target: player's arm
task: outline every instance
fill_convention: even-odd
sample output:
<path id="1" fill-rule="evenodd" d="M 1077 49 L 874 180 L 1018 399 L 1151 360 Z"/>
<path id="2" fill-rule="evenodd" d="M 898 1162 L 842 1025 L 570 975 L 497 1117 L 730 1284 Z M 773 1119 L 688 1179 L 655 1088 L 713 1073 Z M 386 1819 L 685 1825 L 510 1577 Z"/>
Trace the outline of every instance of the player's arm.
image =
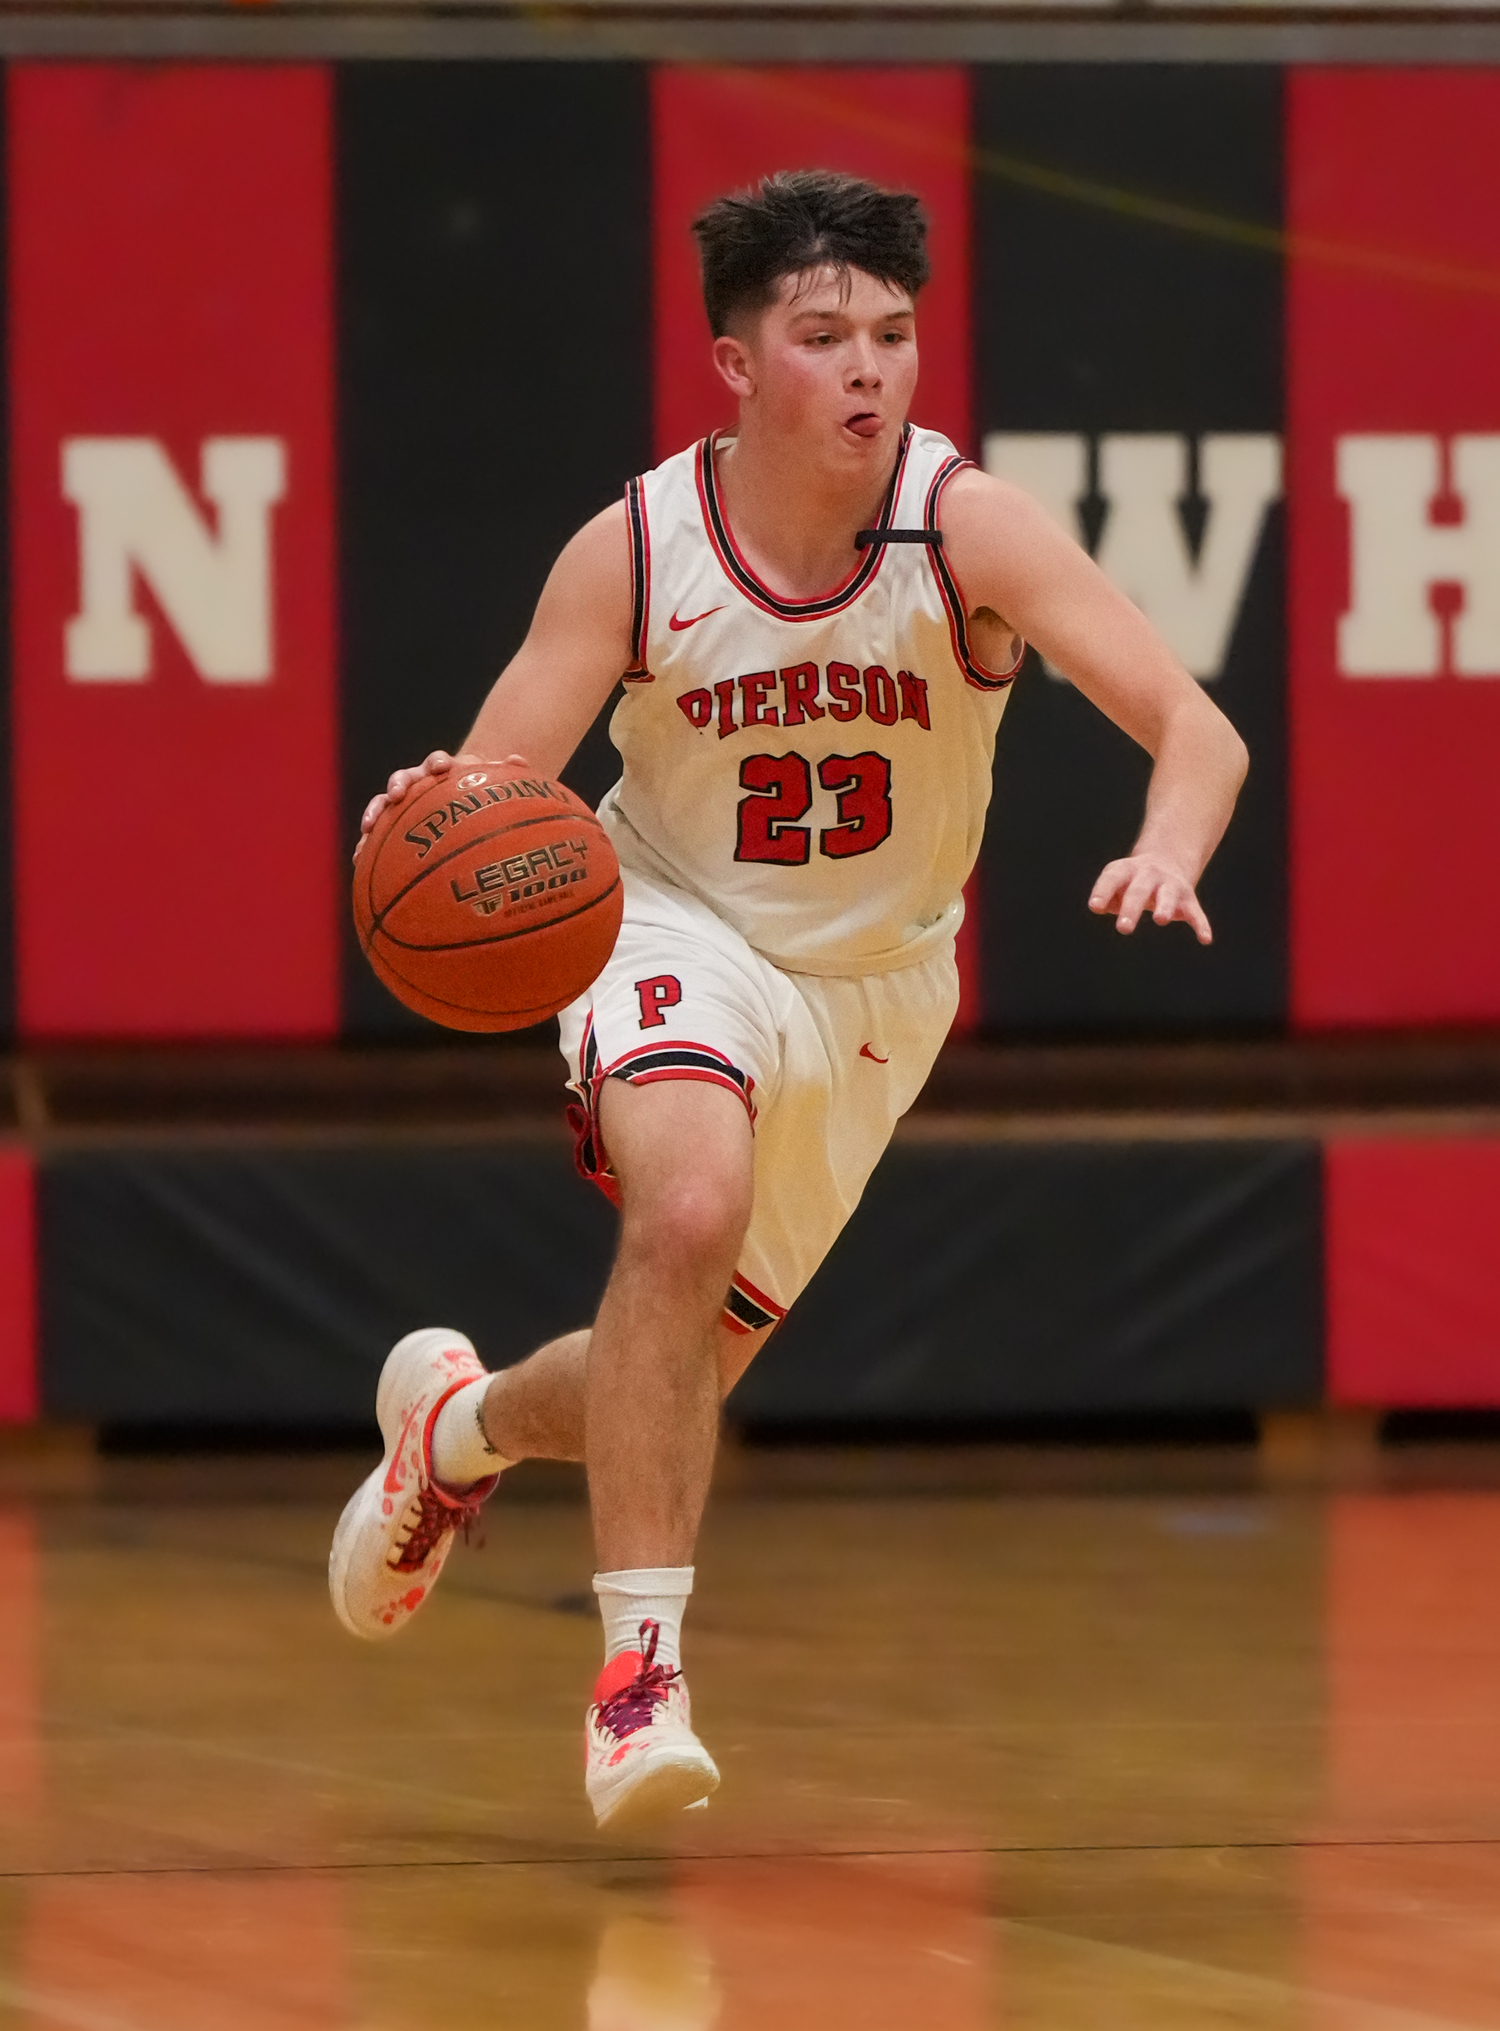
<path id="1" fill-rule="evenodd" d="M 1213 935 L 1196 893 L 1196 883 L 1228 824 L 1249 760 L 1242 739 L 1141 613 L 1034 500 L 1018 489 L 980 472 L 962 472 L 949 484 L 940 506 L 945 553 L 972 615 L 1018 632 L 1154 758 L 1143 825 L 1130 854 L 1105 866 L 1088 900 L 1095 913 L 1115 912 L 1119 931 L 1129 933 L 1148 911 L 1158 924 L 1185 920 L 1206 945 Z"/>
<path id="2" fill-rule="evenodd" d="M 422 764 L 394 771 L 384 792 L 373 798 L 362 816 L 361 836 L 369 831 L 388 802 L 399 801 L 416 782 L 463 762 L 521 759 L 546 777 L 559 775 L 632 660 L 630 641 L 632 598 L 625 507 L 619 502 L 593 518 L 566 544 L 548 577 L 525 640 L 490 691 L 458 755 L 436 750 Z"/>

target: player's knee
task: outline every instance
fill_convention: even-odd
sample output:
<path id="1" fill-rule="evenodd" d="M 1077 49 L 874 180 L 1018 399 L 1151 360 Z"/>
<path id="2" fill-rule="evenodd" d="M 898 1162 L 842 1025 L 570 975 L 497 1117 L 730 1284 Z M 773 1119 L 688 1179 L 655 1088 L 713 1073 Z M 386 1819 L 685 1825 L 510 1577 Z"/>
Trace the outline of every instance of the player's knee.
<path id="1" fill-rule="evenodd" d="M 726 1281 L 749 1221 L 753 1191 L 753 1141 L 748 1120 L 737 1100 L 695 1084 L 666 1083 L 606 1093 L 603 1127 L 619 1181 L 623 1219 L 621 1251 L 670 1276 L 724 1270 Z"/>
<path id="2" fill-rule="evenodd" d="M 636 1254 L 647 1254 L 669 1267 L 708 1268 L 727 1260 L 732 1266 L 749 1220 L 749 1195 L 735 1176 L 697 1177 L 689 1176 L 635 1196 L 633 1204 L 627 1198 L 624 1241 Z"/>

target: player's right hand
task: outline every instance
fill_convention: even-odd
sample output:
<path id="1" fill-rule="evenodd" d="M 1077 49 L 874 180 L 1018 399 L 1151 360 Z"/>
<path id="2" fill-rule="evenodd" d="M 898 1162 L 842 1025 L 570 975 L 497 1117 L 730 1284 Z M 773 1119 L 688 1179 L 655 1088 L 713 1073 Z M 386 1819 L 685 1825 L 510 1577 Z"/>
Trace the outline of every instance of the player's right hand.
<path id="1" fill-rule="evenodd" d="M 361 836 L 353 852 L 356 858 L 366 838 L 389 804 L 400 802 L 412 788 L 429 778 L 443 775 L 455 767 L 484 764 L 484 757 L 468 752 L 452 755 L 442 749 L 429 754 L 421 765 L 396 770 L 390 777 L 386 789 L 371 799 L 361 817 Z M 504 765 L 526 765 L 523 755 L 513 754 L 506 757 Z"/>
<path id="2" fill-rule="evenodd" d="M 361 820 L 361 836 L 354 850 L 356 857 L 365 839 L 389 804 L 400 802 L 411 788 L 428 778 L 444 774 L 457 764 L 477 762 L 479 757 L 466 754 L 454 756 L 443 750 L 436 750 L 429 754 L 421 765 L 396 770 L 391 776 L 385 790 L 372 798 L 364 810 Z"/>

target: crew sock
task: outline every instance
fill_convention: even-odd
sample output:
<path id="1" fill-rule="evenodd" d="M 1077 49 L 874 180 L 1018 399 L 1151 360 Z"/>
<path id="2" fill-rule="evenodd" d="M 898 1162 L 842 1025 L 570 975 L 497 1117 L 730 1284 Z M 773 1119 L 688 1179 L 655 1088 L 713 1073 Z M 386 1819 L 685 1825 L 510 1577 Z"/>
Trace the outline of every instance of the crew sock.
<path id="1" fill-rule="evenodd" d="M 463 1488 L 497 1473 L 512 1464 L 492 1447 L 485 1435 L 482 1422 L 483 1401 L 492 1377 L 487 1374 L 466 1384 L 450 1396 L 439 1412 L 432 1432 L 431 1461 L 433 1477 L 447 1488 Z"/>
<path id="2" fill-rule="evenodd" d="M 680 1633 L 683 1613 L 693 1585 L 694 1567 L 631 1569 L 595 1574 L 593 1583 L 603 1617 L 606 1664 L 622 1652 L 641 1649 L 640 1627 L 643 1621 L 656 1620 L 659 1630 L 655 1662 L 665 1667 L 680 1667 Z"/>

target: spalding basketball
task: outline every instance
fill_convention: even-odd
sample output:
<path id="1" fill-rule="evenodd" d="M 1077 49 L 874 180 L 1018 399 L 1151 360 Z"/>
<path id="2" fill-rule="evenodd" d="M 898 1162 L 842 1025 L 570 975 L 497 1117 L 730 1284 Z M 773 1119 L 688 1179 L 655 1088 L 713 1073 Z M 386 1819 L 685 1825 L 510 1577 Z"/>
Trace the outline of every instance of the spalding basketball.
<path id="1" fill-rule="evenodd" d="M 469 767 L 423 783 L 383 812 L 355 859 L 354 912 L 361 943 L 378 977 L 406 1006 L 448 1027 L 472 1032 L 522 1028 L 555 1014 L 593 984 L 612 951 L 622 918 L 623 895 L 616 855 L 596 815 L 564 786 L 511 763 Z"/>

